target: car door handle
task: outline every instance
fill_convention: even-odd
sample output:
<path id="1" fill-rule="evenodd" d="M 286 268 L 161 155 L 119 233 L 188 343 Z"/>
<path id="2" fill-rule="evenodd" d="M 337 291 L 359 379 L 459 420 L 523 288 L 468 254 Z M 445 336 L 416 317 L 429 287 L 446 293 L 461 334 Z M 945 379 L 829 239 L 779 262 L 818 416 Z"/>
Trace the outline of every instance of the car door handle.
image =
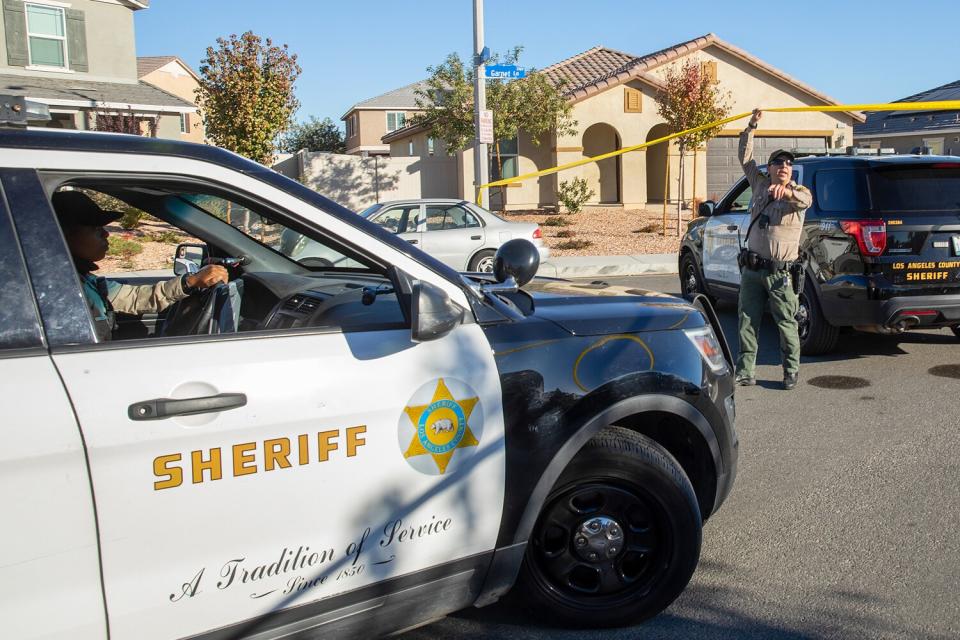
<path id="1" fill-rule="evenodd" d="M 483 237 L 479 235 L 475 235 L 470 237 L 471 240 L 481 240 L 482 238 Z"/>
<path id="2" fill-rule="evenodd" d="M 163 419 L 175 416 L 181 416 L 224 411 L 241 407 L 246 405 L 247 401 L 246 395 L 242 393 L 223 393 L 219 395 L 182 399 L 161 398 L 138 402 L 130 405 L 128 409 L 128 416 L 131 420 L 140 421 Z"/>
<path id="3" fill-rule="evenodd" d="M 739 229 L 738 225 L 732 224 L 731 225 L 727 225 L 726 228 L 729 231 L 735 231 Z"/>

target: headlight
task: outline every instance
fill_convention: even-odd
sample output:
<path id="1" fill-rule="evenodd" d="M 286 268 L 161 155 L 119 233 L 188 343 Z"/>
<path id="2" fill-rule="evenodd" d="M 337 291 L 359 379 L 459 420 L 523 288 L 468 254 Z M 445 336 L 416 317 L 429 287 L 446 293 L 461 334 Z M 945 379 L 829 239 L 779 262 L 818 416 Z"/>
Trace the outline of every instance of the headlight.
<path id="1" fill-rule="evenodd" d="M 713 330 L 708 324 L 700 328 L 684 330 L 684 333 L 693 344 L 699 352 L 712 371 L 718 374 L 728 372 L 728 367 L 723 352 Z"/>

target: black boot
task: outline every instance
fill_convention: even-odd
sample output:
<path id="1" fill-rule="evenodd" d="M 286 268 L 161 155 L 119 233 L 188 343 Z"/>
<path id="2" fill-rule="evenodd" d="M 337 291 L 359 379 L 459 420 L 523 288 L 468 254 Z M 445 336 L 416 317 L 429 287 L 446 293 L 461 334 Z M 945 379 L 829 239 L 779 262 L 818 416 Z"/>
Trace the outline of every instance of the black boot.
<path id="1" fill-rule="evenodd" d="M 790 390 L 794 389 L 797 385 L 798 381 L 798 373 L 794 372 L 794 373 L 785 372 L 783 380 L 783 388 L 786 390 Z"/>

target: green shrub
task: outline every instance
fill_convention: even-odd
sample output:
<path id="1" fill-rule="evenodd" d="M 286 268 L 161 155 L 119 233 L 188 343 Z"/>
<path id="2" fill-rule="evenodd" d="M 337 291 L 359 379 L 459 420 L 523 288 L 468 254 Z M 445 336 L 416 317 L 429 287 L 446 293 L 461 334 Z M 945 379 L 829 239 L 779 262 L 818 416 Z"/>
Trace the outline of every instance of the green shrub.
<path id="1" fill-rule="evenodd" d="M 182 236 L 177 232 L 170 230 L 165 230 L 160 232 L 148 235 L 143 238 L 147 241 L 168 244 L 178 244 L 181 240 Z"/>
<path id="2" fill-rule="evenodd" d="M 556 237 L 563 238 L 570 238 L 574 237 L 575 233 L 573 230 L 564 229 L 557 232 Z"/>
<path id="3" fill-rule="evenodd" d="M 543 226 L 552 227 L 559 227 L 568 226 L 572 223 L 567 219 L 561 216 L 552 216 L 545 219 L 542 224 Z"/>
<path id="4" fill-rule="evenodd" d="M 582 249 L 593 245 L 592 241 L 581 239 L 571 239 L 556 245 L 556 249 Z"/>
<path id="5" fill-rule="evenodd" d="M 107 255 L 127 259 L 131 258 L 143 251 L 143 247 L 140 243 L 121 236 L 111 235 L 108 239 L 109 246 Z"/>
<path id="6" fill-rule="evenodd" d="M 595 192 L 589 188 L 586 180 L 582 178 L 576 178 L 571 181 L 561 181 L 557 195 L 559 202 L 566 208 L 569 213 L 578 213 L 586 202 L 593 196 Z"/>
<path id="7" fill-rule="evenodd" d="M 146 215 L 143 211 L 132 207 L 125 207 L 122 211 L 123 214 L 118 223 L 123 229 L 131 230 L 139 226 L 141 222 Z"/>

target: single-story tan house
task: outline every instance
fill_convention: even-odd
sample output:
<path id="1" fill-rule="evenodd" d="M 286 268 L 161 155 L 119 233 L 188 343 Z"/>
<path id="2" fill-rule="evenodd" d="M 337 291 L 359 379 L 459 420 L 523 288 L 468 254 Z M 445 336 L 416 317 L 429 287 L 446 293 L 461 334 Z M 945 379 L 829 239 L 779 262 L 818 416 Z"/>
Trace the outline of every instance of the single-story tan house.
<path id="1" fill-rule="evenodd" d="M 731 114 L 747 112 L 754 108 L 838 104 L 835 100 L 711 33 L 657 52 L 639 56 L 599 46 L 542 69 L 550 78 L 567 81 L 566 93 L 573 106 L 573 117 L 578 123 L 576 136 L 553 137 L 537 147 L 526 134 L 504 145 L 509 152 L 503 171 L 504 177 L 529 173 L 666 136 L 669 128 L 657 113 L 655 99 L 669 65 L 693 59 L 715 78 L 721 90 L 730 93 Z M 594 191 L 593 204 L 640 208 L 664 201 L 668 146 L 664 144 L 510 186 L 506 193 L 508 209 L 555 205 L 558 181 L 584 177 Z M 865 119 L 859 112 L 811 113 L 769 113 L 764 116 L 757 131 L 759 156 L 781 147 L 809 151 L 844 147 L 853 143 L 853 125 Z M 696 155 L 696 197 L 719 197 L 742 172 L 737 161 L 737 136 L 747 122 L 732 124 Z M 381 140 L 390 147 L 390 156 L 425 156 L 446 153 L 441 142 L 430 139 L 424 127 L 407 126 L 386 134 Z M 473 155 L 470 150 L 456 153 L 457 183 L 449 186 L 450 196 L 474 198 Z M 685 199 L 693 197 L 693 159 L 688 157 Z M 670 148 L 671 178 L 677 177 L 679 166 L 678 149 Z M 668 200 L 679 197 L 677 182 L 670 180 Z M 491 201 L 497 205 L 496 193 L 491 193 Z"/>

